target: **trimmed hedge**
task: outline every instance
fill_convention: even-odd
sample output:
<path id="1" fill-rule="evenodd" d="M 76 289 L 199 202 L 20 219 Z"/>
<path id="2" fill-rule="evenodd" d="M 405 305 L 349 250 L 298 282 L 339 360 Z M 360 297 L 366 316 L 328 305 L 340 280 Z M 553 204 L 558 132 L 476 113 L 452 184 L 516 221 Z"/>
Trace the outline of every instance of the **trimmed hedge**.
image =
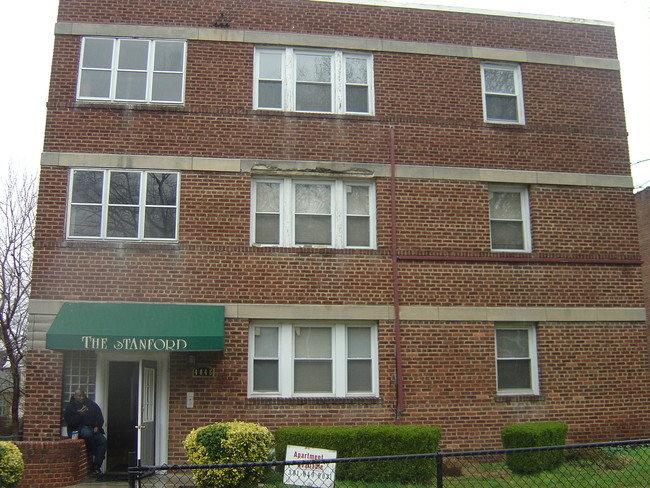
<path id="1" fill-rule="evenodd" d="M 183 443 L 189 462 L 193 464 L 209 464 L 259 462 L 267 461 L 273 444 L 273 437 L 268 429 L 257 424 L 235 421 L 208 425 L 191 431 Z M 251 486 L 255 486 L 262 478 L 264 471 L 263 467 L 251 467 L 247 468 L 219 468 L 198 470 L 194 471 L 194 481 L 199 488 L 231 488 Z"/>
<path id="2" fill-rule="evenodd" d="M 285 459 L 287 445 L 292 445 L 337 450 L 337 458 L 351 458 L 430 453 L 436 453 L 442 433 L 440 427 L 397 425 L 370 425 L 355 427 L 320 427 L 304 426 L 281 428 L 275 432 L 276 446 L 276 455 L 280 461 Z M 348 480 L 372 482 L 388 481 L 405 483 L 412 482 L 426 483 L 435 477 L 435 458 L 427 459 L 390 461 L 368 461 L 336 464 L 336 480 Z"/>
<path id="3" fill-rule="evenodd" d="M 22 477 L 24 468 L 24 464 L 22 454 L 19 449 L 14 443 L 6 441 L 0 441 L 0 487 L 5 488 L 12 488 L 16 486 Z"/>
<path id="4" fill-rule="evenodd" d="M 567 424 L 559 422 L 533 422 L 508 425 L 500 431 L 504 449 L 551 446 L 560 446 L 565 444 L 568 428 Z M 506 453 L 506 464 L 513 472 L 521 474 L 532 474 L 553 469 L 559 466 L 564 462 L 565 452 L 561 450 L 542 451 L 511 453 Z"/>

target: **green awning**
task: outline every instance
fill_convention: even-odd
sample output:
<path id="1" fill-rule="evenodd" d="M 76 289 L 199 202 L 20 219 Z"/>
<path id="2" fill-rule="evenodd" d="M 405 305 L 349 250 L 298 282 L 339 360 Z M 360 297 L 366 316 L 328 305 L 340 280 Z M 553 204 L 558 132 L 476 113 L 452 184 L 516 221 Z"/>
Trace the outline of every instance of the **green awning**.
<path id="1" fill-rule="evenodd" d="M 190 351 L 223 350 L 224 344 L 224 307 L 207 305 L 120 303 L 65 302 L 46 335 L 46 349 L 60 349 L 122 351 Z"/>

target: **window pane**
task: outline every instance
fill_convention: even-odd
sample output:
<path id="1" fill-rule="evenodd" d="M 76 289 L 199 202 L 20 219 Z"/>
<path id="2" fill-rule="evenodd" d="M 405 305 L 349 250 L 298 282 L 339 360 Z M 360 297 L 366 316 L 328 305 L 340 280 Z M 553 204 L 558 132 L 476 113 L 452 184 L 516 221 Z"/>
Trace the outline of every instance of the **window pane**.
<path id="1" fill-rule="evenodd" d="M 103 183 L 103 172 L 95 171 L 74 171 L 73 176 L 72 201 L 74 203 L 102 203 Z"/>
<path id="2" fill-rule="evenodd" d="M 261 182 L 256 184 L 256 212 L 279 212 L 280 192 L 280 184 L 276 183 L 269 183 Z"/>
<path id="3" fill-rule="evenodd" d="M 155 49 L 154 70 L 159 71 L 183 71 L 184 61 L 184 43 L 180 42 L 162 41 L 155 41 Z"/>
<path id="4" fill-rule="evenodd" d="M 176 173 L 147 173 L 147 190 L 146 201 L 147 205 L 176 205 L 177 186 L 178 176 Z"/>
<path id="5" fill-rule="evenodd" d="M 146 100 L 146 82 L 147 74 L 142 72 L 119 72 L 117 76 L 116 95 L 116 99 L 127 100 Z"/>
<path id="6" fill-rule="evenodd" d="M 331 358 L 332 348 L 332 341 L 331 339 L 332 329 L 328 327 L 294 327 L 295 355 L 296 358 Z"/>
<path id="7" fill-rule="evenodd" d="M 362 86 L 346 86 L 346 112 L 354 112 L 367 113 L 369 112 L 368 97 L 368 87 Z"/>
<path id="8" fill-rule="evenodd" d="M 497 356 L 499 359 L 510 358 L 529 358 L 529 334 L 528 330 L 514 329 L 497 329 L 496 333 L 497 341 Z"/>
<path id="9" fill-rule="evenodd" d="M 497 372 L 498 376 L 497 385 L 497 389 L 529 389 L 532 387 L 531 382 L 530 360 L 503 360 L 497 362 Z"/>
<path id="10" fill-rule="evenodd" d="M 296 213 L 325 214 L 330 214 L 331 210 L 331 188 L 329 185 L 307 184 L 295 184 L 295 201 Z"/>
<path id="11" fill-rule="evenodd" d="M 120 45 L 118 69 L 137 70 L 146 70 L 148 63 L 148 57 L 149 41 L 125 40 L 121 40 Z"/>
<path id="12" fill-rule="evenodd" d="M 330 361 L 296 361 L 294 365 L 294 391 L 297 393 L 332 393 L 332 369 Z"/>
<path id="13" fill-rule="evenodd" d="M 282 83 L 274 81 L 260 81 L 258 87 L 258 107 L 265 108 L 273 108 L 282 109 Z"/>
<path id="14" fill-rule="evenodd" d="M 327 55 L 305 54 L 297 54 L 295 58 L 296 64 L 296 81 L 301 82 L 324 82 L 329 83 L 331 80 L 331 56 Z"/>
<path id="15" fill-rule="evenodd" d="M 490 200 L 490 217 L 494 219 L 522 219 L 521 198 L 520 193 L 508 192 L 490 192 L 489 198 Z"/>
<path id="16" fill-rule="evenodd" d="M 366 393 L 372 391 L 372 364 L 370 360 L 354 360 L 352 361 L 348 361 L 347 366 L 347 393 Z"/>
<path id="17" fill-rule="evenodd" d="M 521 222 L 509 221 L 491 221 L 491 230 L 492 248 L 497 249 L 507 249 L 520 250 L 524 249 L 523 225 Z"/>
<path id="18" fill-rule="evenodd" d="M 347 246 L 360 247 L 366 247 L 370 245 L 370 221 L 368 217 L 347 217 Z"/>
<path id="19" fill-rule="evenodd" d="M 349 215 L 369 215 L 369 187 L 365 186 L 360 186 L 346 185 L 346 191 L 347 213 Z"/>
<path id="20" fill-rule="evenodd" d="M 279 215 L 260 214 L 256 215 L 255 230 L 255 242 L 259 244 L 279 244 L 279 225 L 280 219 Z"/>
<path id="21" fill-rule="evenodd" d="M 176 208 L 168 208 L 154 207 L 145 209 L 144 238 L 161 238 L 171 239 L 176 237 Z"/>
<path id="22" fill-rule="evenodd" d="M 101 230 L 101 206 L 87 206 L 75 205 L 71 207 L 70 218 L 70 236 L 87 237 L 99 237 Z"/>
<path id="23" fill-rule="evenodd" d="M 486 68 L 484 71 L 485 87 L 487 92 L 506 94 L 515 94 L 515 88 L 514 71 L 509 69 L 492 69 Z"/>
<path id="24" fill-rule="evenodd" d="M 321 84 L 311 84 L 301 83 L 296 85 L 296 110 L 301 111 L 331 112 L 331 85 Z"/>
<path id="25" fill-rule="evenodd" d="M 368 327 L 350 327 L 347 329 L 348 339 L 348 359 L 362 358 L 366 359 L 371 357 L 371 329 Z"/>
<path id="26" fill-rule="evenodd" d="M 96 71 L 84 69 L 81 74 L 79 97 L 98 98 L 110 98 L 111 71 Z"/>
<path id="27" fill-rule="evenodd" d="M 512 96 L 492 95 L 486 95 L 486 108 L 487 118 L 491 120 L 518 121 L 517 98 Z"/>
<path id="28" fill-rule="evenodd" d="M 282 80 L 282 53 L 278 52 L 276 53 L 264 52 L 259 54 L 259 78 L 269 80 Z"/>
<path id="29" fill-rule="evenodd" d="M 140 173 L 136 172 L 119 172 L 115 171 L 110 173 L 109 204 L 119 204 L 138 205 L 140 196 Z"/>
<path id="30" fill-rule="evenodd" d="M 114 41 L 111 39 L 102 39 L 86 38 L 84 41 L 84 51 L 82 65 L 83 68 L 99 68 L 110 69 L 112 66 L 112 62 Z"/>
<path id="31" fill-rule="evenodd" d="M 368 64 L 366 59 L 352 58 L 347 57 L 346 60 L 346 84 L 367 84 L 368 80 L 367 75 L 367 64 Z"/>
<path id="32" fill-rule="evenodd" d="M 182 101 L 182 83 L 183 77 L 182 73 L 154 73 L 152 84 L 152 101 L 159 101 L 178 102 Z"/>
<path id="33" fill-rule="evenodd" d="M 276 327 L 256 327 L 254 330 L 255 334 L 254 339 L 254 357 L 258 358 L 262 357 L 267 358 L 274 358 L 278 356 L 278 335 L 279 329 Z"/>
<path id="34" fill-rule="evenodd" d="M 253 366 L 253 390 L 257 392 L 277 392 L 279 389 L 279 383 L 278 360 L 255 360 Z"/>
<path id="35" fill-rule="evenodd" d="M 107 232 L 107 237 L 129 237 L 133 238 L 137 237 L 139 210 L 137 207 L 109 207 L 108 211 Z"/>
<path id="36" fill-rule="evenodd" d="M 295 243 L 298 245 L 330 245 L 332 241 L 331 216 L 313 216 L 297 215 L 295 219 Z"/>

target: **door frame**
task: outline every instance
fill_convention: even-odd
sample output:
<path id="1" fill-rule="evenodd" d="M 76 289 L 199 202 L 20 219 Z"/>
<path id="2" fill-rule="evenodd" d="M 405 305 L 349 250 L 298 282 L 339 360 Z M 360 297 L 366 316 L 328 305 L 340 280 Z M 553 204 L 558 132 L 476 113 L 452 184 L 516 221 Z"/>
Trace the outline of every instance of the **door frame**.
<path id="1" fill-rule="evenodd" d="M 97 351 L 96 396 L 95 401 L 99 404 L 103 411 L 105 419 L 108 419 L 107 405 L 109 374 L 109 362 L 139 362 L 144 359 L 157 362 L 157 383 L 155 403 L 156 426 L 155 433 L 155 450 L 154 459 L 156 465 L 166 464 L 168 457 L 168 439 L 167 435 L 169 420 L 169 353 L 127 352 L 103 352 Z M 106 427 L 107 436 L 110 435 L 110 426 Z M 140 407 L 138 398 L 138 410 Z"/>

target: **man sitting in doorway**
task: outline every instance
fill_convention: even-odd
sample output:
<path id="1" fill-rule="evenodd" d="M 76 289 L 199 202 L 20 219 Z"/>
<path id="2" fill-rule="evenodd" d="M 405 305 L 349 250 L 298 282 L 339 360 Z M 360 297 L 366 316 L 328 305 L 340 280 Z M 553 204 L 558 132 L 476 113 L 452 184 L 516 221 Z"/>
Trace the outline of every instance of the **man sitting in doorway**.
<path id="1" fill-rule="evenodd" d="M 82 389 L 77 389 L 65 409 L 64 414 L 64 419 L 67 425 L 67 433 L 70 438 L 73 432 L 77 430 L 79 438 L 84 439 L 88 451 L 93 457 L 93 461 L 92 468 L 95 475 L 102 475 L 101 468 L 106 452 L 106 440 L 103 429 L 104 419 L 100 407 L 94 402 L 87 398 L 85 391 Z"/>

